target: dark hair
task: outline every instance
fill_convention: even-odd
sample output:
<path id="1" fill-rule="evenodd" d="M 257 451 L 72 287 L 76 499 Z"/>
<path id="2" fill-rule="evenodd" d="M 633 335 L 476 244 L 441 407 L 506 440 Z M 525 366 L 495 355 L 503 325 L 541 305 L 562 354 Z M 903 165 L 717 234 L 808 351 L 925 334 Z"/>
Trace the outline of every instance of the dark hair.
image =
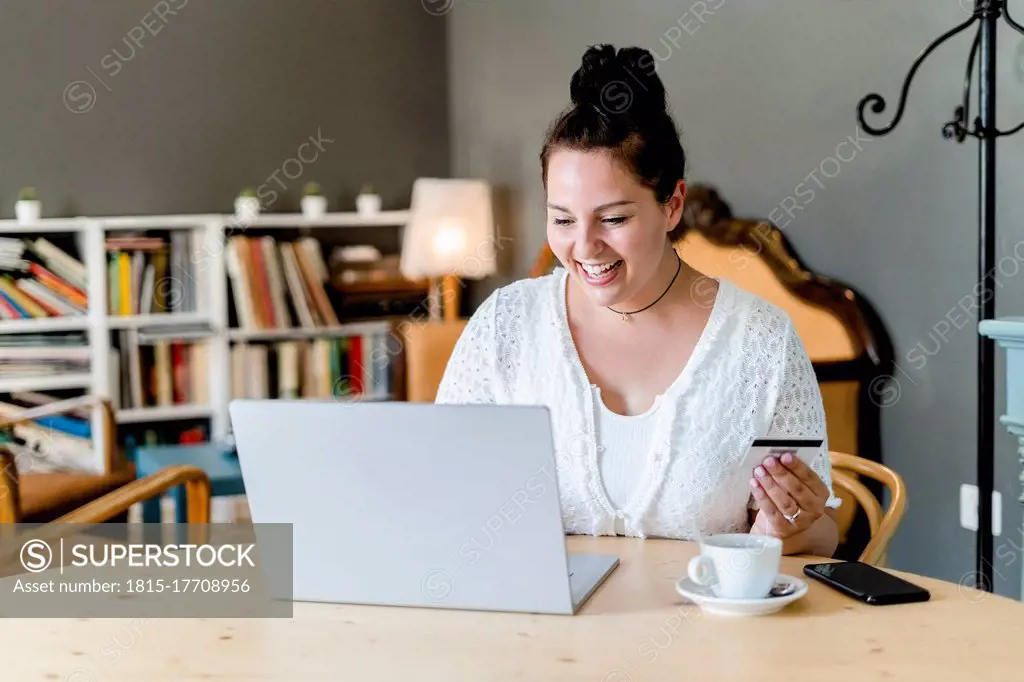
<path id="1" fill-rule="evenodd" d="M 610 45 L 598 45 L 588 48 L 570 82 L 571 107 L 564 111 L 549 128 L 540 157 L 543 183 L 547 187 L 547 167 L 550 153 L 558 148 L 586 151 L 600 149 L 609 150 L 632 171 L 638 180 L 652 190 L 657 201 L 664 204 L 672 197 L 678 181 L 685 177 L 686 159 L 675 124 L 667 109 L 665 89 L 655 70 L 655 60 L 649 51 L 636 47 L 616 49 Z M 669 234 L 670 241 L 676 242 L 687 229 L 682 221 Z"/>

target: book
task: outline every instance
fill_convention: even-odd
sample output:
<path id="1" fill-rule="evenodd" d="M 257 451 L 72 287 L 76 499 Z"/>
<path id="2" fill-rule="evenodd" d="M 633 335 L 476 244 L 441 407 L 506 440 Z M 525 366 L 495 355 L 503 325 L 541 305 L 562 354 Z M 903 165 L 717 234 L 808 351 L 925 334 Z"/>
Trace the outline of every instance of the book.
<path id="1" fill-rule="evenodd" d="M 230 382 L 232 398 L 279 399 L 388 399 L 392 393 L 391 386 L 395 379 L 393 359 L 398 352 L 389 349 L 390 334 L 377 333 L 335 338 L 315 338 L 307 340 L 268 343 L 240 342 L 232 344 L 230 352 Z"/>
<path id="2" fill-rule="evenodd" d="M 107 238 L 106 245 L 109 260 L 108 287 L 110 302 L 110 314 L 118 316 L 189 312 L 195 312 L 198 299 L 195 291 L 196 285 L 192 272 L 190 248 L 192 244 L 191 232 L 187 230 L 169 230 L 154 234 L 127 234 Z"/>
<path id="3" fill-rule="evenodd" d="M 271 237 L 264 237 L 259 241 L 262 248 L 262 258 L 266 271 L 266 275 L 273 314 L 277 328 L 287 329 L 292 327 L 292 323 L 285 300 L 285 289 L 281 270 L 277 255 L 276 241 Z"/>
<path id="4" fill-rule="evenodd" d="M 327 269 L 318 242 L 311 238 L 303 238 L 296 241 L 279 243 L 272 237 L 250 237 L 235 235 L 228 239 L 226 260 L 237 327 L 248 330 L 290 329 L 296 324 L 305 330 L 340 325 L 339 320 L 326 291 Z"/>
<path id="5" fill-rule="evenodd" d="M 111 385 L 117 393 L 116 401 L 120 409 L 134 409 L 150 407 L 167 407 L 177 405 L 209 405 L 208 377 L 210 373 L 205 337 L 192 338 L 174 329 L 154 329 L 148 333 L 139 329 L 120 331 L 112 365 L 118 367 L 116 377 L 112 370 Z"/>
<path id="6" fill-rule="evenodd" d="M 79 308 L 83 312 L 87 309 L 88 305 L 87 295 L 84 291 L 72 286 L 67 282 L 37 263 L 29 263 L 29 271 L 38 281 L 71 304 Z"/>
<path id="7" fill-rule="evenodd" d="M 43 262 L 49 270 L 55 273 L 73 286 L 82 291 L 87 290 L 88 284 L 87 272 L 83 263 L 57 247 L 45 238 L 38 238 L 29 244 L 30 248 Z"/>
<path id="8" fill-rule="evenodd" d="M 68 415 L 37 416 L 32 422 L 42 428 L 49 428 L 64 434 L 84 439 L 91 439 L 91 425 L 87 419 Z M 0 417 L 15 418 L 20 416 L 34 405 L 27 407 L 6 402 L 0 402 Z"/>
<path id="9" fill-rule="evenodd" d="M 6 377 L 47 376 L 64 373 L 79 373 L 88 371 L 91 350 L 86 341 L 84 334 L 13 334 L 0 337 L 0 378 Z"/>
<path id="10" fill-rule="evenodd" d="M 238 325 L 243 329 L 254 330 L 259 328 L 250 293 L 249 268 L 243 257 L 244 242 L 245 238 L 240 236 L 229 237 L 226 252 L 226 267 L 229 277 Z"/>
<path id="11" fill-rule="evenodd" d="M 10 304 L 20 311 L 24 317 L 41 318 L 49 317 L 50 315 L 40 303 L 34 300 L 23 292 L 19 290 L 13 278 L 10 275 L 6 274 L 0 277 L 0 291 L 8 302 Z"/>
<path id="12" fill-rule="evenodd" d="M 15 392 L 10 394 L 11 400 L 18 404 L 32 407 L 46 405 L 58 401 L 59 398 L 44 393 L 24 391 L 25 392 Z M 66 414 L 87 421 L 90 417 L 90 409 L 86 406 L 69 410 Z"/>
<path id="13" fill-rule="evenodd" d="M 302 328 L 315 329 L 318 325 L 313 315 L 310 298 L 305 288 L 292 244 L 283 242 L 279 247 L 286 282 L 293 306 Z"/>

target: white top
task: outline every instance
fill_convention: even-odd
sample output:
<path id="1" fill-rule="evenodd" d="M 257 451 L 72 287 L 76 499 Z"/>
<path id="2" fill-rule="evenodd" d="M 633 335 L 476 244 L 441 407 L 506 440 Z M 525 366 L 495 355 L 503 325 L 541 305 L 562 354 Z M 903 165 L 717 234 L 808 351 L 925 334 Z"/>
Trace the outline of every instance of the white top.
<path id="1" fill-rule="evenodd" d="M 656 424 L 655 416 L 664 396 L 658 395 L 648 410 L 638 415 L 621 415 L 607 408 L 602 398 L 600 388 L 593 386 L 594 402 L 597 407 L 596 426 L 599 467 L 602 481 L 608 497 L 614 506 L 622 508 L 629 500 L 640 483 L 647 455 L 650 450 Z M 616 518 L 616 534 L 625 534 L 624 521 Z"/>
<path id="2" fill-rule="evenodd" d="M 722 280 L 708 321 L 681 375 L 650 417 L 650 434 L 635 436 L 647 445 L 630 466 L 630 478 L 614 483 L 615 456 L 602 464 L 600 424 L 614 423 L 605 419 L 571 337 L 565 304 L 567 270 L 560 268 L 548 276 L 518 281 L 494 291 L 471 317 L 451 356 L 435 400 L 439 403 L 545 404 L 551 412 L 558 482 L 567 533 L 696 539 L 706 534 L 749 531 L 750 480 L 755 462 L 750 461 L 749 447 L 754 438 L 765 436 L 815 436 L 825 439 L 813 469 L 832 490 L 823 404 L 813 368 L 786 312 Z M 838 508 L 840 501 L 833 493 L 827 504 Z M 611 480 L 616 492 L 607 490 Z"/>

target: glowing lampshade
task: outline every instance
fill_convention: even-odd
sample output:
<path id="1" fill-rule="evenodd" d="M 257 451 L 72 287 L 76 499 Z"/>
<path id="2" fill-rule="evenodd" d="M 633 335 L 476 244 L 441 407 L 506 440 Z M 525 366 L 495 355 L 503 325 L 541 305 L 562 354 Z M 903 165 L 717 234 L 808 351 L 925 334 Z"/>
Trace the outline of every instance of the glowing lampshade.
<path id="1" fill-rule="evenodd" d="M 414 182 L 410 209 L 411 215 L 404 232 L 400 266 L 403 275 L 409 278 L 455 276 L 470 279 L 478 279 L 496 272 L 493 213 L 490 186 L 482 180 L 420 178 Z"/>

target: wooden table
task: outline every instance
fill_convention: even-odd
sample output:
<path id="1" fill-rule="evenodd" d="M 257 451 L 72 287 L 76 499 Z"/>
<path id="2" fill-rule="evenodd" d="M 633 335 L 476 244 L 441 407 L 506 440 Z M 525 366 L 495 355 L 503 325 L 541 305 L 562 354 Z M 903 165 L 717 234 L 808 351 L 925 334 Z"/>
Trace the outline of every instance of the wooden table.
<path id="1" fill-rule="evenodd" d="M 903 574 L 933 592 L 931 603 L 878 607 L 862 605 L 812 581 L 807 595 L 778 614 L 753 619 L 704 615 L 696 606 L 684 605 L 673 587 L 697 548 L 691 543 L 657 540 L 575 537 L 568 540 L 572 551 L 617 553 L 622 563 L 576 617 L 337 605 L 297 604 L 291 620 L 0 620 L 0 639 L 4 652 L 2 679 L 20 682 L 55 680 L 66 682 L 157 682 L 190 680 L 311 682 L 328 681 L 500 682 L 507 680 L 622 682 L 653 680 L 866 682 L 876 680 L 1020 682 L 1023 678 L 1019 646 L 1024 629 L 1024 605 L 964 586 Z M 798 576 L 807 558 L 784 558 L 783 571 Z"/>

